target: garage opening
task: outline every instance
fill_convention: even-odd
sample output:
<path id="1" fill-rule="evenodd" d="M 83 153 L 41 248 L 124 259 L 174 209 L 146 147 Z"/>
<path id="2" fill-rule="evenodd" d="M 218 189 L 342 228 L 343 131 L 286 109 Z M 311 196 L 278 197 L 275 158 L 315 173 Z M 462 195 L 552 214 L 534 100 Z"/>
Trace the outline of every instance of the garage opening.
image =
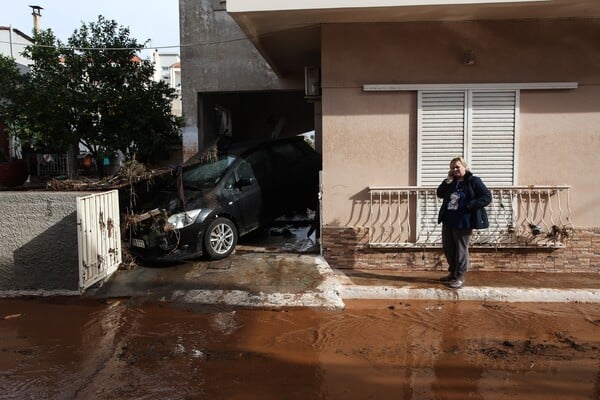
<path id="1" fill-rule="evenodd" d="M 306 101 L 303 91 L 262 91 L 258 92 L 199 93 L 198 101 L 199 141 L 205 149 L 212 144 L 220 136 L 226 137 L 233 142 L 237 142 L 255 139 L 276 138 L 295 136 L 315 129 L 315 119 L 314 104 Z"/>
<path id="2" fill-rule="evenodd" d="M 217 140 L 232 143 L 260 139 L 272 139 L 304 135 L 308 143 L 315 147 L 315 104 L 306 99 L 304 91 L 281 91 L 207 92 L 198 94 L 198 123 L 199 141 L 205 149 L 211 147 Z M 269 225 L 240 238 L 237 248 L 239 251 L 254 252 L 285 252 L 320 253 L 319 210 L 308 210 L 305 215 L 284 215 Z"/>

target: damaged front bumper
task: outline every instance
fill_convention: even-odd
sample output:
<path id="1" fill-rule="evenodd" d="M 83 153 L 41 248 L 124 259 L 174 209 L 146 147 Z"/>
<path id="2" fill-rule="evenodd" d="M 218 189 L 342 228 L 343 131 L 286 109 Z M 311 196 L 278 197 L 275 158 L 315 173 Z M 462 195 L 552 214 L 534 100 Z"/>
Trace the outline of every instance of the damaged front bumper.
<path id="1" fill-rule="evenodd" d="M 164 210 L 155 209 L 145 213 L 132 216 L 127 222 L 127 236 L 129 240 L 129 248 L 133 255 L 144 260 L 163 261 L 179 261 L 191 258 L 202 256 L 203 252 L 202 244 L 203 224 L 198 222 L 201 209 L 194 210 L 184 213 L 178 213 L 169 216 Z"/>

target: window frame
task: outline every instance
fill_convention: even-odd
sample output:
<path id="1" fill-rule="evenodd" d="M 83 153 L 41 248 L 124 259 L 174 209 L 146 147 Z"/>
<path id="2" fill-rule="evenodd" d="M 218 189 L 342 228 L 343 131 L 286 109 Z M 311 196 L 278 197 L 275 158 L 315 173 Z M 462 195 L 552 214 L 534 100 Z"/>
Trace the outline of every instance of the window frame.
<path id="1" fill-rule="evenodd" d="M 472 165 L 474 151 L 473 150 L 474 124 L 473 117 L 475 113 L 473 103 L 473 98 L 478 95 L 487 94 L 495 95 L 502 94 L 514 94 L 514 104 L 512 108 L 512 161 L 511 180 L 496 185 L 515 185 L 518 181 L 518 149 L 520 102 L 520 90 L 507 88 L 497 89 L 474 89 L 430 90 L 418 90 L 417 95 L 417 153 L 416 178 L 417 186 L 428 186 L 435 185 L 442 180 L 445 175 L 444 170 L 440 168 L 435 178 L 426 179 L 424 171 L 432 166 L 424 164 L 424 148 L 426 144 L 424 137 L 424 106 L 424 97 L 438 95 L 441 103 L 445 96 L 462 95 L 462 125 L 462 148 L 458 153 L 450 152 L 439 157 L 444 158 L 439 162 L 448 163 L 454 156 L 463 156 L 469 165 Z M 486 168 L 493 168 L 495 164 L 489 164 Z M 458 136 L 448 137 L 457 141 Z M 451 99 L 456 102 L 456 96 Z M 443 148 L 438 152 L 443 154 Z M 457 113 L 454 114 L 455 122 Z"/>

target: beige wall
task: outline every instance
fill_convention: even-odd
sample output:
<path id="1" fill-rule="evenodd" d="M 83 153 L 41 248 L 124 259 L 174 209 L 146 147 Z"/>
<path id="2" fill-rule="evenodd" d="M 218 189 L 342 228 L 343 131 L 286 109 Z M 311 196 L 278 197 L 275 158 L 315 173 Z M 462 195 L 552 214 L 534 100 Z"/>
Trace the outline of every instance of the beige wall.
<path id="1" fill-rule="evenodd" d="M 407 133 L 416 129 L 415 111 L 416 97 L 409 93 L 380 94 L 362 95 L 360 89 L 352 89 L 331 89 L 324 98 L 329 96 L 329 92 L 338 100 L 324 110 L 323 151 L 324 214 L 328 218 L 323 222 L 339 226 L 352 226 L 365 224 L 368 213 L 364 201 L 367 197 L 366 191 L 367 186 L 409 184 L 414 184 L 415 168 L 415 148 L 414 136 Z"/>
<path id="2" fill-rule="evenodd" d="M 581 20 L 423 23 L 373 24 L 339 24 L 325 25 L 322 30 L 323 144 L 323 223 L 330 226 L 365 226 L 368 217 L 366 187 L 381 185 L 414 185 L 416 174 L 416 92 L 364 93 L 361 85 L 372 83 L 488 83 L 577 81 L 579 89 L 563 91 L 522 91 L 520 122 L 518 129 L 518 183 L 523 185 L 534 184 L 567 184 L 573 187 L 571 195 L 575 226 L 598 227 L 600 223 L 598 179 L 596 175 L 600 168 L 600 77 L 600 20 Z M 474 50 L 476 65 L 466 66 L 461 62 L 465 50 Z"/>
<path id="3" fill-rule="evenodd" d="M 521 94 L 521 117 L 519 141 L 519 164 L 518 175 L 520 184 L 566 184 L 572 187 L 571 197 L 574 224 L 578 227 L 600 227 L 600 86 L 585 85 L 567 93 L 555 91 L 551 92 L 528 91 Z"/>

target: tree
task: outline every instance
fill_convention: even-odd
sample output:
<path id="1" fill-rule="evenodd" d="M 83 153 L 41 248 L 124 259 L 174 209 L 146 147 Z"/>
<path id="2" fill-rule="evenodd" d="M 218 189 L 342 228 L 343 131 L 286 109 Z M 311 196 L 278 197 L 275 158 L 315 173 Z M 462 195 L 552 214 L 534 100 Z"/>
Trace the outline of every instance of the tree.
<path id="1" fill-rule="evenodd" d="M 180 120 L 171 114 L 171 102 L 175 97 L 175 91 L 162 82 L 155 82 L 151 78 L 155 69 L 150 61 L 140 59 L 136 54 L 143 46 L 130 36 L 129 29 L 118 25 L 115 21 L 99 16 L 97 22 L 84 24 L 72 34 L 66 45 L 56 38 L 50 29 L 34 33 L 35 45 L 26 48 L 24 55 L 34 61 L 24 83 L 19 87 L 29 95 L 16 114 L 14 109 L 7 115 L 9 131 L 22 139 L 43 147 L 57 150 L 82 145 L 98 160 L 121 151 L 129 158 L 136 158 L 140 161 L 147 161 L 169 143 L 180 137 Z"/>
<path id="2" fill-rule="evenodd" d="M 18 69 L 16 64 L 13 59 L 0 54 L 0 127 L 4 127 L 5 124 L 17 121 L 23 115 L 22 110 L 22 106 L 25 100 L 21 96 L 26 92 L 23 88 L 26 83 L 25 77 Z M 0 162 L 4 162 L 9 161 L 9 154 L 5 154 L 4 149 L 0 147 Z"/>

